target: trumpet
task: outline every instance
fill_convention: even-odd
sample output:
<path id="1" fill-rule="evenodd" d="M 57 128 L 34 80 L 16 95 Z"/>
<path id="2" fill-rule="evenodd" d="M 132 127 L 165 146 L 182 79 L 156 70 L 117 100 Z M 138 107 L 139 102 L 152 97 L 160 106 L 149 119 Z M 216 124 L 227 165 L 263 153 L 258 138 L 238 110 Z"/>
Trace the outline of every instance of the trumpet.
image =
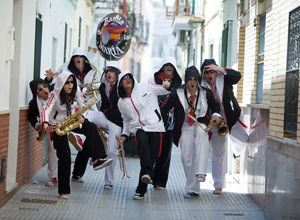
<path id="1" fill-rule="evenodd" d="M 119 147 L 119 151 L 118 156 L 119 156 L 120 168 L 122 172 L 123 170 L 123 175 L 122 179 L 126 178 L 130 178 L 127 173 L 125 162 L 125 153 L 123 145 L 124 144 L 119 141 L 119 138 L 116 134 L 116 139 L 118 143 Z"/>
<path id="2" fill-rule="evenodd" d="M 92 86 L 90 85 L 101 83 L 101 81 L 94 81 L 96 82 L 82 84 L 78 86 L 82 88 Z"/>
<path id="3" fill-rule="evenodd" d="M 98 130 L 101 138 L 104 145 L 105 150 L 107 151 L 107 150 L 108 144 L 107 146 L 108 140 L 106 135 L 107 131 L 107 130 L 103 128 L 99 127 L 98 126 Z"/>
<path id="4" fill-rule="evenodd" d="M 224 136 L 228 133 L 229 129 L 227 125 L 226 124 L 225 119 L 221 119 L 221 121 L 218 126 L 218 132 L 217 132 L 219 136 Z M 207 127 L 208 128 L 204 128 L 201 124 L 201 123 L 198 122 L 196 118 L 195 118 L 189 114 L 188 113 L 188 117 L 189 117 L 195 122 L 206 132 L 210 131 L 210 130 L 216 126 L 216 121 L 210 122 Z"/>

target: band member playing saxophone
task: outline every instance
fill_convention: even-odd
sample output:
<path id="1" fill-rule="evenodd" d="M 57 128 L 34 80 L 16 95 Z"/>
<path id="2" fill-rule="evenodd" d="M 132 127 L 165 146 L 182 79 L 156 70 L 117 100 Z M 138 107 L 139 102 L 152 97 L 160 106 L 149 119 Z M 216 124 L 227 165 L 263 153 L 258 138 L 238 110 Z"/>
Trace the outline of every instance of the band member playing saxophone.
<path id="1" fill-rule="evenodd" d="M 29 103 L 28 115 L 28 119 L 34 129 L 39 132 L 40 141 L 44 143 L 44 140 L 47 140 L 48 148 L 48 168 L 47 172 L 48 174 L 49 180 L 46 184 L 46 186 L 54 186 L 57 182 L 57 160 L 56 152 L 53 146 L 53 143 L 48 135 L 49 134 L 44 134 L 45 132 L 41 123 L 40 118 L 40 113 L 44 106 L 47 102 L 49 96 L 50 90 L 54 89 L 52 88 L 54 87 L 49 87 L 49 85 L 43 80 L 39 78 L 34 80 L 33 80 L 29 83 L 32 94 L 33 94 L 33 98 Z M 44 135 L 48 136 L 46 137 L 48 138 L 44 139 Z"/>
<path id="2" fill-rule="evenodd" d="M 118 152 L 117 148 L 118 144 L 116 139 L 116 135 L 119 136 L 121 135 L 122 118 L 117 106 L 117 103 L 119 98 L 117 94 L 117 86 L 118 76 L 121 71 L 120 70 L 119 65 L 117 61 L 108 61 L 101 78 L 101 85 L 99 89 L 101 96 L 101 102 L 100 111 L 89 111 L 86 116 L 87 119 L 98 126 L 107 130 L 108 132 L 107 157 L 113 159 L 113 162 L 110 166 L 106 167 L 105 174 L 105 182 L 104 189 L 113 189 L 115 166 L 116 168 L 117 156 Z M 77 173 L 77 176 L 83 176 L 87 162 L 89 158 L 83 155 L 82 158 L 78 156 L 76 161 L 79 166 L 74 166 L 73 174 Z"/>
<path id="3" fill-rule="evenodd" d="M 214 95 L 214 99 L 220 104 L 220 113 L 222 118 L 226 119 L 226 122 L 230 131 L 230 138 L 233 143 L 233 153 L 238 156 L 245 147 L 248 140 L 248 134 L 247 127 L 243 121 L 243 115 L 240 107 L 233 93 L 233 84 L 237 84 L 241 78 L 241 74 L 237 71 L 230 69 L 217 66 L 217 65 L 214 59 L 205 59 L 201 67 L 201 85 L 206 88 L 210 89 Z M 215 194 L 221 194 L 222 190 L 225 186 L 226 162 L 226 136 L 221 136 L 217 135 L 216 128 L 213 128 L 210 142 L 212 147 L 212 178 L 213 176 L 215 190 L 212 192 Z"/>
<path id="4" fill-rule="evenodd" d="M 184 196 L 186 198 L 198 197 L 200 192 L 200 182 L 205 182 L 207 164 L 208 152 L 209 152 L 208 133 L 195 123 L 188 115 L 191 115 L 195 118 L 205 127 L 211 122 L 216 122 L 217 125 L 221 121 L 219 111 L 219 105 L 213 98 L 212 92 L 206 88 L 200 87 L 200 75 L 195 66 L 191 66 L 185 70 L 185 84 L 181 86 L 176 90 L 173 91 L 169 97 L 163 104 L 161 107 L 161 111 L 165 120 L 166 114 L 170 109 L 174 108 L 174 118 L 175 122 L 173 132 L 173 141 L 176 146 L 180 146 L 181 150 L 181 157 L 186 177 L 186 183 L 185 188 L 187 192 Z M 209 111 L 213 113 L 210 120 Z"/>
<path id="5" fill-rule="evenodd" d="M 157 96 L 170 93 L 165 89 L 170 86 L 170 82 L 164 82 L 163 85 L 159 85 L 148 83 L 137 83 L 130 72 L 126 70 L 119 74 L 118 89 L 118 93 L 120 98 L 118 102 L 118 107 L 121 113 L 123 120 L 123 129 L 121 137 L 119 139 L 121 143 L 128 139 L 130 132 L 136 136 L 137 148 L 140 158 L 141 169 L 139 177 L 139 182 L 133 199 L 140 200 L 144 198 L 144 195 L 147 191 L 147 184 L 152 184 L 153 182 L 154 172 L 153 167 L 155 163 L 161 147 L 162 138 L 162 134 L 165 130 L 161 116 L 157 100 Z"/>
<path id="6" fill-rule="evenodd" d="M 57 132 L 58 124 L 63 124 L 66 118 L 70 118 L 74 110 L 74 103 L 77 102 L 77 107 L 81 108 L 85 107 L 84 99 L 80 90 L 77 86 L 76 80 L 74 75 L 63 70 L 58 76 L 53 92 L 51 92 L 47 103 L 41 113 L 41 118 L 45 132 L 51 132 L 54 146 L 57 152 L 58 162 L 58 188 L 59 198 L 68 200 L 70 192 L 71 159 L 71 155 L 67 135 L 58 136 Z M 80 122 L 82 128 L 75 128 L 74 131 L 85 135 L 86 137 L 85 143 L 86 143 L 87 152 L 89 152 L 89 156 L 92 157 L 94 170 L 98 170 L 107 166 L 112 163 L 112 159 L 107 159 L 103 143 L 97 129 L 96 125 L 83 118 L 83 116 L 75 114 L 76 115 L 74 124 Z M 80 109 L 78 112 L 81 113 Z"/>

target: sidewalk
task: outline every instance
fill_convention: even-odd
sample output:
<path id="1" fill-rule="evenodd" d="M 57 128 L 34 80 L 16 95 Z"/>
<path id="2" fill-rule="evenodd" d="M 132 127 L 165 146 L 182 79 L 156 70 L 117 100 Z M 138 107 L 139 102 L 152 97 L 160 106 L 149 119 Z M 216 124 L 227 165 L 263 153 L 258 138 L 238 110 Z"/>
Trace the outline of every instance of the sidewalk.
<path id="1" fill-rule="evenodd" d="M 247 219 L 251 220 L 255 219 L 259 220 L 264 219 L 262 210 L 253 202 L 249 196 L 241 191 L 238 185 L 230 175 L 226 177 L 226 186 L 223 195 L 212 195 L 213 183 L 211 176 L 211 161 L 209 162 L 207 179 L 205 183 L 201 183 L 201 193 L 199 198 L 187 199 L 183 198 L 184 192 L 185 178 L 180 158 L 180 150 L 174 146 L 173 150 L 169 181 L 166 190 L 153 190 L 149 184 L 144 200 L 132 200 L 138 182 L 139 168 L 139 158 L 126 158 L 126 165 L 130 178 L 126 179 L 122 179 L 123 174 L 119 168 L 119 160 L 117 163 L 114 188 L 113 190 L 104 190 L 104 170 L 95 171 L 89 165 L 86 173 L 83 178 L 85 183 L 81 183 L 71 182 L 71 194 L 69 200 L 62 200 L 58 198 L 57 186 L 51 187 L 44 186 L 47 181 L 47 166 L 43 167 L 30 181 L 29 184 L 23 186 L 0 211 L 0 220 L 8 220 L 25 219 L 23 220 L 43 219 L 47 220 L 54 219 L 66 219 L 70 220 L 79 219 L 95 220 L 104 219 L 148 220 L 167 219 L 210 219 L 222 220 L 225 219 Z M 72 159 L 74 161 L 76 151 L 73 152 Z M 33 180 L 37 180 L 39 184 L 32 184 Z"/>

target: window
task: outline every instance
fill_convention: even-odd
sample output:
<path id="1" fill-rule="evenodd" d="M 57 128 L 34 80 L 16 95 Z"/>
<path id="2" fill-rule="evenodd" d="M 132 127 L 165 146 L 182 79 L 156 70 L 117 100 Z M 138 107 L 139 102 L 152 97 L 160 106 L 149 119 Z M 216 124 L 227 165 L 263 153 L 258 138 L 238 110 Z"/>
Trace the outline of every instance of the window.
<path id="1" fill-rule="evenodd" d="M 258 53 L 258 57 L 257 76 L 257 85 L 256 102 L 260 103 L 262 102 L 263 90 L 263 83 L 264 65 L 264 55 L 265 37 L 265 29 L 266 15 L 262 15 L 260 18 L 259 29 L 259 38 Z"/>
<path id="2" fill-rule="evenodd" d="M 300 28 L 299 24 L 300 22 L 300 7 L 299 7 L 290 12 L 289 17 L 288 45 L 287 54 L 286 82 L 285 87 L 285 98 L 284 121 L 284 128 L 285 136 L 290 137 L 295 137 L 297 132 L 298 102 L 299 74 L 300 45 L 300 34 L 299 36 Z"/>
<path id="3" fill-rule="evenodd" d="M 210 58 L 213 58 L 213 44 L 211 44 L 210 47 Z"/>

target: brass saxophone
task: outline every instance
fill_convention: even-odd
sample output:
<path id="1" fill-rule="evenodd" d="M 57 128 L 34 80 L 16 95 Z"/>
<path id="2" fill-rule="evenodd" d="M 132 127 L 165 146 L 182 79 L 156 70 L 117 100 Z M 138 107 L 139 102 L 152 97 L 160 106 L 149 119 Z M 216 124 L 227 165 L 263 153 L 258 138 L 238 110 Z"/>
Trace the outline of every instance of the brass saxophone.
<path id="1" fill-rule="evenodd" d="M 218 132 L 217 132 L 219 136 L 224 136 L 228 133 L 229 129 L 227 125 L 226 124 L 225 119 L 222 119 L 218 126 Z M 206 132 L 210 131 L 212 128 L 216 126 L 216 122 L 214 121 L 215 122 L 210 122 L 207 127 L 208 128 L 204 128 L 201 124 L 201 123 L 198 122 L 196 118 L 195 118 L 189 114 L 188 113 L 188 117 L 189 117 L 195 122 Z"/>
<path id="2" fill-rule="evenodd" d="M 89 109 L 87 108 L 89 108 L 97 102 L 97 98 L 96 91 L 93 92 L 94 100 L 92 101 L 84 107 L 80 109 L 72 115 L 71 115 L 66 118 L 61 122 L 55 125 L 56 129 L 56 134 L 60 136 L 64 135 L 72 130 L 79 127 L 80 129 L 82 126 L 82 125 L 78 119 L 81 117 L 82 113 L 83 113 Z"/>
<path id="3" fill-rule="evenodd" d="M 45 133 L 46 132 L 39 132 L 39 135 L 36 139 L 37 141 L 42 143 L 44 141 Z"/>

